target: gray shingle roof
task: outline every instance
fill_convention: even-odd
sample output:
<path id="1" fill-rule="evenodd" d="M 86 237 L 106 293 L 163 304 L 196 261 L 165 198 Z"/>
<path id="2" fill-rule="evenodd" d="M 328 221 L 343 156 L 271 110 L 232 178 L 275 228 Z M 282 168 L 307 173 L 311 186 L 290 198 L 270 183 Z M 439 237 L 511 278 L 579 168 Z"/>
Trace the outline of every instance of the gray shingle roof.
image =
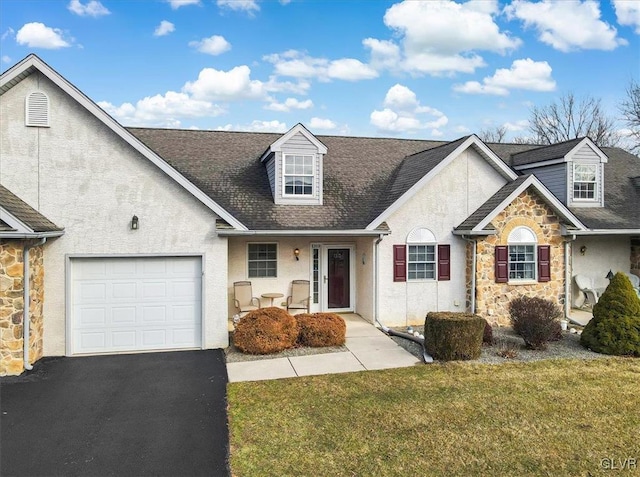
<path id="1" fill-rule="evenodd" d="M 562 158 L 574 148 L 578 144 L 585 138 L 577 138 L 567 141 L 551 145 L 536 147 L 537 148 L 511 154 L 511 166 L 515 167 Z"/>
<path id="2" fill-rule="evenodd" d="M 30 228 L 35 232 L 51 232 L 62 231 L 63 229 L 57 226 L 48 219 L 19 198 L 5 187 L 0 184 L 0 206 Z M 14 229 L 9 228 L 2 231 L 10 231 Z"/>
<path id="3" fill-rule="evenodd" d="M 519 177 L 515 180 L 506 184 L 458 226 L 454 229 L 458 231 L 470 231 L 486 218 L 489 214 L 515 191 L 530 175 L 524 175 Z M 492 226 L 484 229 L 492 229 Z"/>
<path id="4" fill-rule="evenodd" d="M 375 216 L 379 202 L 386 199 L 396 177 L 395 173 L 405 157 L 444 144 L 438 141 L 334 136 L 316 136 L 327 147 L 329 152 L 324 156 L 324 176 L 323 205 L 274 205 L 264 163 L 260 163 L 259 158 L 270 145 L 280 138 L 281 134 L 213 131 L 173 130 L 130 128 L 130 132 L 158 154 L 216 202 L 251 230 L 281 230 L 292 229 L 321 230 L 360 230 L 365 228 Z"/>
<path id="5" fill-rule="evenodd" d="M 334 136 L 316 136 L 329 149 L 324 158 L 323 206 L 274 205 L 264 164 L 258 159 L 282 134 L 268 133 L 131 128 L 128 130 L 226 210 L 251 230 L 361 230 L 455 149 L 467 137 L 451 142 L 420 140 Z M 640 159 L 617 148 L 602 148 L 610 161 L 605 166 L 605 209 L 575 209 L 571 211 L 586 225 L 595 228 L 638 228 L 637 190 L 632 187 L 629 177 L 640 176 Z M 525 144 L 487 144 L 508 165 L 512 165 L 512 158 L 529 152 L 529 160 L 542 160 L 571 150 L 581 139 L 547 147 Z M 509 184 L 499 194 L 518 184 Z M 473 213 L 469 220 L 475 220 Z"/>

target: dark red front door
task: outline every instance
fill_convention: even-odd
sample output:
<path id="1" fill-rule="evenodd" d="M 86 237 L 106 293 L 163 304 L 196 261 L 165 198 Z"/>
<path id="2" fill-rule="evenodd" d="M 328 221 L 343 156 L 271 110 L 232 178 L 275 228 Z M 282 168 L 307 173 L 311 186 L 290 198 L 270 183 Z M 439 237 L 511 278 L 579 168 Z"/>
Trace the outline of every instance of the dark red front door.
<path id="1" fill-rule="evenodd" d="M 328 284 L 328 308 L 350 308 L 350 248 L 328 248 L 327 252 L 328 258 L 328 272 L 327 276 Z"/>

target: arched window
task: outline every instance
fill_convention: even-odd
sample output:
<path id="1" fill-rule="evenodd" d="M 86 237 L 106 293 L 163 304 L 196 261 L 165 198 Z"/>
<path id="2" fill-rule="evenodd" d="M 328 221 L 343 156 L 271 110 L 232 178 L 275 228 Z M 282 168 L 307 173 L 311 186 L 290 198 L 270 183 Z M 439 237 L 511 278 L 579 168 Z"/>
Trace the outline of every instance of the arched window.
<path id="1" fill-rule="evenodd" d="M 508 252 L 509 280 L 536 280 L 537 262 L 536 252 L 537 240 L 536 234 L 529 228 L 524 226 L 520 226 L 513 229 L 508 237 Z"/>
<path id="2" fill-rule="evenodd" d="M 434 234 L 427 228 L 416 228 L 410 232 L 407 238 L 408 255 L 407 266 L 407 280 L 431 280 L 436 279 L 436 266 L 437 262 L 436 258 L 436 239 Z"/>
<path id="3" fill-rule="evenodd" d="M 25 122 L 26 126 L 45 127 L 49 127 L 49 100 L 47 95 L 39 90 L 31 93 L 26 97 L 25 118 Z"/>

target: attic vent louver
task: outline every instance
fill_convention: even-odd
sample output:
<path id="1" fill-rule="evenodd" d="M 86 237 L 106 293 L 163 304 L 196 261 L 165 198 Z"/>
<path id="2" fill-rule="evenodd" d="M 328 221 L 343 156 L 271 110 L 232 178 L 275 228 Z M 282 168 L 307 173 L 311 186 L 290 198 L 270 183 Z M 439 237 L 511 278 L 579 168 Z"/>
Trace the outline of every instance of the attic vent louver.
<path id="1" fill-rule="evenodd" d="M 44 127 L 49 127 L 49 99 L 45 93 L 38 91 L 29 94 L 26 99 L 26 108 L 25 117 L 27 126 Z"/>

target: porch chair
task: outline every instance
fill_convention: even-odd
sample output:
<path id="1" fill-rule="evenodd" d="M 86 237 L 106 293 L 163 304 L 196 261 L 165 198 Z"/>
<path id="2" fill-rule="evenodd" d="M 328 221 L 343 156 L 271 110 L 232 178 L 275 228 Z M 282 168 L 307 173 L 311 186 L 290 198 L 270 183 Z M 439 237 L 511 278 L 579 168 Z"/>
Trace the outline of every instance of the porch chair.
<path id="1" fill-rule="evenodd" d="M 584 275 L 575 275 L 574 278 L 576 284 L 585 297 L 585 303 L 589 303 L 592 307 L 598 302 L 599 296 L 599 292 L 594 288 L 592 279 Z"/>
<path id="2" fill-rule="evenodd" d="M 305 310 L 308 314 L 310 311 L 310 303 L 311 299 L 310 292 L 310 284 L 309 280 L 293 280 L 291 287 L 291 295 L 287 297 L 287 311 L 292 310 Z"/>
<path id="3" fill-rule="evenodd" d="M 239 315 L 261 308 L 259 299 L 253 296 L 252 289 L 252 285 L 250 281 L 239 281 L 233 283 L 234 289 L 234 305 Z"/>

